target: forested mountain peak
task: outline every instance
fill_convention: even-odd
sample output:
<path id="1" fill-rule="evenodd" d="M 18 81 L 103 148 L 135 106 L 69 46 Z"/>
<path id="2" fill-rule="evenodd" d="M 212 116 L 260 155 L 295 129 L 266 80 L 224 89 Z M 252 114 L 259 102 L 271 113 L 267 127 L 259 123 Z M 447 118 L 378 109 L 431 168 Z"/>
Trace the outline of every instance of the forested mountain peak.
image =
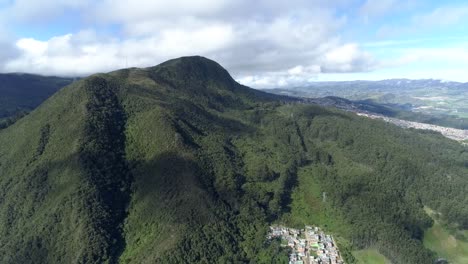
<path id="1" fill-rule="evenodd" d="M 160 74 L 168 73 L 168 74 L 172 73 L 175 74 L 171 77 L 190 76 L 195 80 L 207 82 L 208 81 L 215 81 L 231 87 L 236 84 L 234 80 L 231 76 L 226 69 L 216 62 L 207 58 L 200 56 L 189 56 L 170 60 L 152 68 L 151 69 Z"/>

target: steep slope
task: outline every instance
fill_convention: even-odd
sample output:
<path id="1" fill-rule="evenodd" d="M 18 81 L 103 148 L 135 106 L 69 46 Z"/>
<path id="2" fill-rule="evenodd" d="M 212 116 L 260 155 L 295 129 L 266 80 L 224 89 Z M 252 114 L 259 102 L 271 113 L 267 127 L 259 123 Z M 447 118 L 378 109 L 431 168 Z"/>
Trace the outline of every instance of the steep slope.
<path id="1" fill-rule="evenodd" d="M 281 221 L 294 225 L 317 224 L 337 235 L 348 262 L 353 263 L 350 249 L 375 248 L 395 263 L 430 263 L 436 256 L 422 246 L 422 234 L 433 222 L 424 212 L 423 205 L 439 210 L 452 222 L 468 228 L 465 190 L 468 185 L 466 148 L 437 134 L 401 129 L 379 121 L 365 119 L 341 111 L 303 104 L 250 89 L 236 83 L 223 68 L 214 62 L 202 57 L 183 57 L 151 68 L 122 70 L 93 76 L 75 83 L 58 92 L 37 109 L 0 133 L 0 263 L 178 263 L 287 262 L 287 254 L 277 241 L 266 243 L 265 238 L 269 223 Z M 328 200 L 324 203 L 315 198 L 326 191 Z"/>

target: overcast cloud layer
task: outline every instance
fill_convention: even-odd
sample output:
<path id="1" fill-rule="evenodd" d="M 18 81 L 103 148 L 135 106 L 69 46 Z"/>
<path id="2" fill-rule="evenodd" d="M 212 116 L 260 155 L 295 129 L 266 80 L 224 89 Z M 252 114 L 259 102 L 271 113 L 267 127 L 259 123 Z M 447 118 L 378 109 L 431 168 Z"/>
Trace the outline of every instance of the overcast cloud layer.
<path id="1" fill-rule="evenodd" d="M 217 0 L 179 0 L 165 1 L 135 0 L 131 1 L 117 0 L 90 1 L 56 0 L 20 0 L 12 1 L 0 0 L 0 51 L 0 72 L 26 72 L 50 75 L 82 76 L 98 72 L 104 72 L 126 67 L 141 67 L 152 66 L 175 57 L 190 55 L 202 55 L 218 61 L 224 66 L 242 83 L 260 88 L 304 85 L 325 76 L 359 76 L 416 64 L 427 59 L 428 54 L 438 54 L 436 60 L 444 60 L 444 56 L 452 51 L 452 47 L 432 47 L 428 50 L 412 46 L 401 47 L 401 40 L 390 41 L 384 37 L 394 38 L 400 28 L 409 35 L 413 31 L 420 31 L 418 26 L 443 28 L 466 21 L 468 6 L 435 7 L 426 12 L 419 12 L 408 16 L 408 26 L 381 19 L 395 12 L 404 12 L 418 7 L 418 2 L 411 1 L 383 0 L 354 1 L 350 0 L 281 0 L 277 1 Z M 360 28 L 378 21 L 382 25 L 371 32 L 361 32 Z M 446 16 L 451 12 L 456 16 L 445 22 L 434 25 L 437 16 Z M 46 33 L 29 36 L 23 29 L 29 26 Z M 54 29 L 61 24 L 70 25 L 70 29 L 54 34 Z M 457 54 L 468 54 L 468 50 L 459 44 Z M 383 46 L 396 56 L 382 56 Z"/>

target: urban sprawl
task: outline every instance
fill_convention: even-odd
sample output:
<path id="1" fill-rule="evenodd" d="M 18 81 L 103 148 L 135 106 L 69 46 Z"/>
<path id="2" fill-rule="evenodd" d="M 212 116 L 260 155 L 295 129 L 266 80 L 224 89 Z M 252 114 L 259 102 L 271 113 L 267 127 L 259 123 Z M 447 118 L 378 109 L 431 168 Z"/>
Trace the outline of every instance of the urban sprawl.
<path id="1" fill-rule="evenodd" d="M 268 235 L 268 239 L 272 239 L 277 238 L 281 239 L 283 246 L 291 247 L 291 252 L 289 256 L 289 264 L 344 264 L 335 241 L 331 235 L 327 235 L 317 227 L 305 226 L 305 229 L 296 229 L 283 226 L 270 226 L 270 232 Z"/>
<path id="2" fill-rule="evenodd" d="M 374 114 L 358 112 L 357 115 L 364 116 L 373 119 L 381 119 L 387 122 L 392 123 L 398 126 L 406 128 L 413 128 L 425 130 L 430 130 L 438 132 L 448 138 L 459 141 L 464 142 L 468 139 L 468 130 L 457 129 L 453 128 L 439 126 L 435 125 L 416 122 L 403 120 Z"/>

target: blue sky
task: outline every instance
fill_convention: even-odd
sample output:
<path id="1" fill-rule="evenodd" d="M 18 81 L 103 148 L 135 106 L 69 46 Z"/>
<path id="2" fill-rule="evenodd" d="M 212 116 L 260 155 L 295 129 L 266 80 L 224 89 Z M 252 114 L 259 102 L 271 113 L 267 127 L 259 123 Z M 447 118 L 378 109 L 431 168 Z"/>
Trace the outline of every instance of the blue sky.
<path id="1" fill-rule="evenodd" d="M 136 0 L 132 1 L 116 0 L 40 0 L 0 0 L 0 72 L 25 72 L 48 75 L 83 76 L 97 72 L 105 72 L 129 66 L 136 67 L 153 66 L 171 58 L 189 55 L 203 55 L 219 62 L 229 70 L 238 81 L 257 88 L 301 86 L 313 81 L 372 80 L 395 78 L 429 78 L 460 81 L 468 81 L 468 14 L 468 1 L 378 0 L 259 0 L 254 2 L 247 0 Z"/>

